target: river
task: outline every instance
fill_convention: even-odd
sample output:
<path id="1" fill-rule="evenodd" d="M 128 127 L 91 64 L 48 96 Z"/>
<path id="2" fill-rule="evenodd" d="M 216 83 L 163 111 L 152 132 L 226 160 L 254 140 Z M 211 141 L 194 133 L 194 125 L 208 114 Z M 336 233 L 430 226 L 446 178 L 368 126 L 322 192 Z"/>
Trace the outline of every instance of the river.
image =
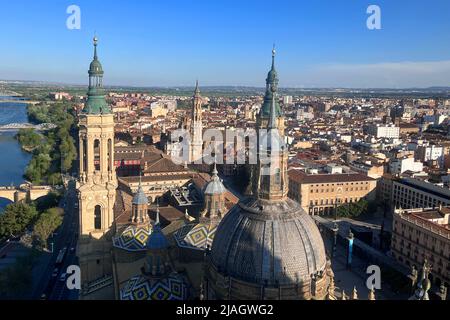
<path id="1" fill-rule="evenodd" d="M 18 185 L 24 181 L 23 174 L 31 158 L 30 154 L 23 151 L 22 150 L 18 142 L 14 137 L 17 132 L 0 132 L 0 186 L 4 186 L 13 184 Z M 2 103 L 1 99 L 11 99 L 11 97 L 0 97 L 0 125 L 3 125 L 11 123 L 21 123 L 28 122 L 27 115 L 27 106 L 23 103 Z M 4 208 L 10 202 L 6 199 L 0 198 L 0 213 Z"/>

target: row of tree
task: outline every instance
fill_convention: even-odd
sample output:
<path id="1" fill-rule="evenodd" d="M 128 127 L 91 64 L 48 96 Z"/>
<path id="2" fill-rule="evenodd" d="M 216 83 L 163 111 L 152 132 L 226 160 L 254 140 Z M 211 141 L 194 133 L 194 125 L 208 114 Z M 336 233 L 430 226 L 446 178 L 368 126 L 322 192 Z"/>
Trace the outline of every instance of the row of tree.
<path id="1" fill-rule="evenodd" d="M 33 129 L 20 129 L 16 137 L 21 145 L 21 146 L 27 150 L 32 150 L 39 146 L 43 140 L 43 136 L 38 133 Z"/>
<path id="2" fill-rule="evenodd" d="M 33 235 L 40 247 L 46 248 L 49 236 L 62 224 L 63 218 L 63 209 L 56 207 L 61 196 L 52 193 L 30 204 L 24 202 L 20 202 L 9 204 L 0 216 L 0 240 L 6 240 L 7 238 L 20 236 L 27 230 L 33 230 Z"/>
<path id="3" fill-rule="evenodd" d="M 356 218 L 369 213 L 373 213 L 377 211 L 377 206 L 375 202 L 370 202 L 364 199 L 362 199 L 357 202 L 348 203 L 342 204 L 338 207 L 337 208 L 337 216 L 339 217 Z"/>
<path id="4" fill-rule="evenodd" d="M 15 263 L 12 265 L 0 270 L 0 299 L 8 299 L 27 298 L 30 292 L 30 288 L 32 284 L 32 272 L 35 261 L 40 252 L 37 248 L 47 248 L 50 235 L 56 231 L 61 225 L 63 221 L 63 209 L 56 207 L 60 199 L 59 195 L 52 193 L 29 204 L 22 202 L 14 203 L 7 206 L 4 212 L 0 216 L 0 243 L 11 237 L 17 237 L 21 236 L 28 231 L 32 233 L 33 247 L 26 256 L 17 258 Z"/>
<path id="5" fill-rule="evenodd" d="M 68 101 L 64 101 L 53 104 L 46 104 L 30 105 L 28 108 L 28 116 L 30 121 L 36 123 L 52 123 L 57 126 L 55 129 L 47 131 L 45 134 L 41 135 L 32 130 L 28 131 L 20 131 L 17 137 L 20 143 L 24 146 L 28 148 L 32 147 L 33 156 L 25 172 L 25 177 L 34 184 L 41 184 L 46 183 L 54 185 L 62 183 L 60 173 L 70 171 L 74 161 L 77 157 L 77 152 L 74 139 L 71 134 L 75 129 L 75 118 L 73 112 L 73 103 Z M 38 137 L 39 135 L 40 141 L 38 142 Z"/>

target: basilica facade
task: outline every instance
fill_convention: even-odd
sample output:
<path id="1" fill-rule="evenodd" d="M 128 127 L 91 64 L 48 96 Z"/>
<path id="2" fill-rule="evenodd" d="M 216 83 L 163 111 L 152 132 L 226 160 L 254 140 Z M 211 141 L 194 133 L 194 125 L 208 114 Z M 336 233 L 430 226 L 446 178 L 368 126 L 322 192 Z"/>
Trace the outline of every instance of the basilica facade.
<path id="1" fill-rule="evenodd" d="M 257 131 L 261 131 L 258 154 L 270 158 L 270 163 L 260 161 L 251 167 L 251 195 L 240 200 L 225 187 L 215 164 L 210 175 L 191 170 L 185 166 L 172 164 L 168 155 L 145 149 L 134 152 L 122 147 L 119 153 L 114 150 L 114 116 L 104 97 L 102 66 L 97 55 L 98 40 L 94 38 L 94 57 L 89 69 L 89 89 L 85 107 L 79 118 L 79 146 L 80 172 L 77 186 L 79 202 L 80 234 L 77 252 L 80 262 L 82 281 L 81 299 L 165 300 L 212 299 L 325 299 L 335 295 L 329 291 L 333 286 L 333 273 L 326 258 L 324 244 L 317 226 L 298 203 L 288 198 L 288 151 L 284 141 L 284 117 L 278 101 L 278 77 L 275 67 L 275 50 L 272 56 L 272 66 L 266 81 L 266 93 L 257 121 Z M 192 100 L 191 118 L 187 127 L 193 139 L 189 147 L 189 161 L 194 162 L 202 157 L 202 103 L 198 82 Z M 115 157 L 125 157 L 133 157 L 142 154 L 137 160 L 140 164 L 135 169 L 118 171 L 128 173 L 125 177 L 116 174 Z"/>

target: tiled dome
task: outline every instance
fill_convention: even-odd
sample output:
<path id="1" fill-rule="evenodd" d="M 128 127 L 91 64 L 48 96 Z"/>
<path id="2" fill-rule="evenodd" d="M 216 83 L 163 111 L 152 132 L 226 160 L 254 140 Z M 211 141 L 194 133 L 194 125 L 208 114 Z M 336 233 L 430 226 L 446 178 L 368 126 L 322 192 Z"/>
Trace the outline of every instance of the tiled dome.
<path id="1" fill-rule="evenodd" d="M 318 228 L 311 217 L 294 201 L 287 199 L 280 201 L 271 201 L 250 198 L 239 203 L 225 216 L 219 226 L 214 239 L 211 252 L 211 262 L 219 272 L 237 279 L 257 284 L 274 285 L 290 285 L 311 279 L 311 275 L 326 270 L 326 257 L 324 244 Z"/>

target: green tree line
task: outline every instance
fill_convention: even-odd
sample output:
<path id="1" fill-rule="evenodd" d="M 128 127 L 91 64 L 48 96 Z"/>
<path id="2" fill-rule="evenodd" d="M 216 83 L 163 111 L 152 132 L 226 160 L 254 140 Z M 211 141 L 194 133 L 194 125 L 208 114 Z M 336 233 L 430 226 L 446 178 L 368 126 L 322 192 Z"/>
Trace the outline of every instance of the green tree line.
<path id="1" fill-rule="evenodd" d="M 61 172 L 67 172 L 71 170 L 74 161 L 77 157 L 77 152 L 74 139 L 71 134 L 75 129 L 75 118 L 73 112 L 73 103 L 69 101 L 63 101 L 58 103 L 50 104 L 43 103 L 36 105 L 29 105 L 28 110 L 28 117 L 30 121 L 37 124 L 44 123 L 52 123 L 56 125 L 56 128 L 48 131 L 41 135 L 33 131 L 20 131 L 17 137 L 21 145 L 32 150 L 33 156 L 25 172 L 25 178 L 35 184 L 41 184 L 45 183 L 54 185 L 61 183 Z"/>

